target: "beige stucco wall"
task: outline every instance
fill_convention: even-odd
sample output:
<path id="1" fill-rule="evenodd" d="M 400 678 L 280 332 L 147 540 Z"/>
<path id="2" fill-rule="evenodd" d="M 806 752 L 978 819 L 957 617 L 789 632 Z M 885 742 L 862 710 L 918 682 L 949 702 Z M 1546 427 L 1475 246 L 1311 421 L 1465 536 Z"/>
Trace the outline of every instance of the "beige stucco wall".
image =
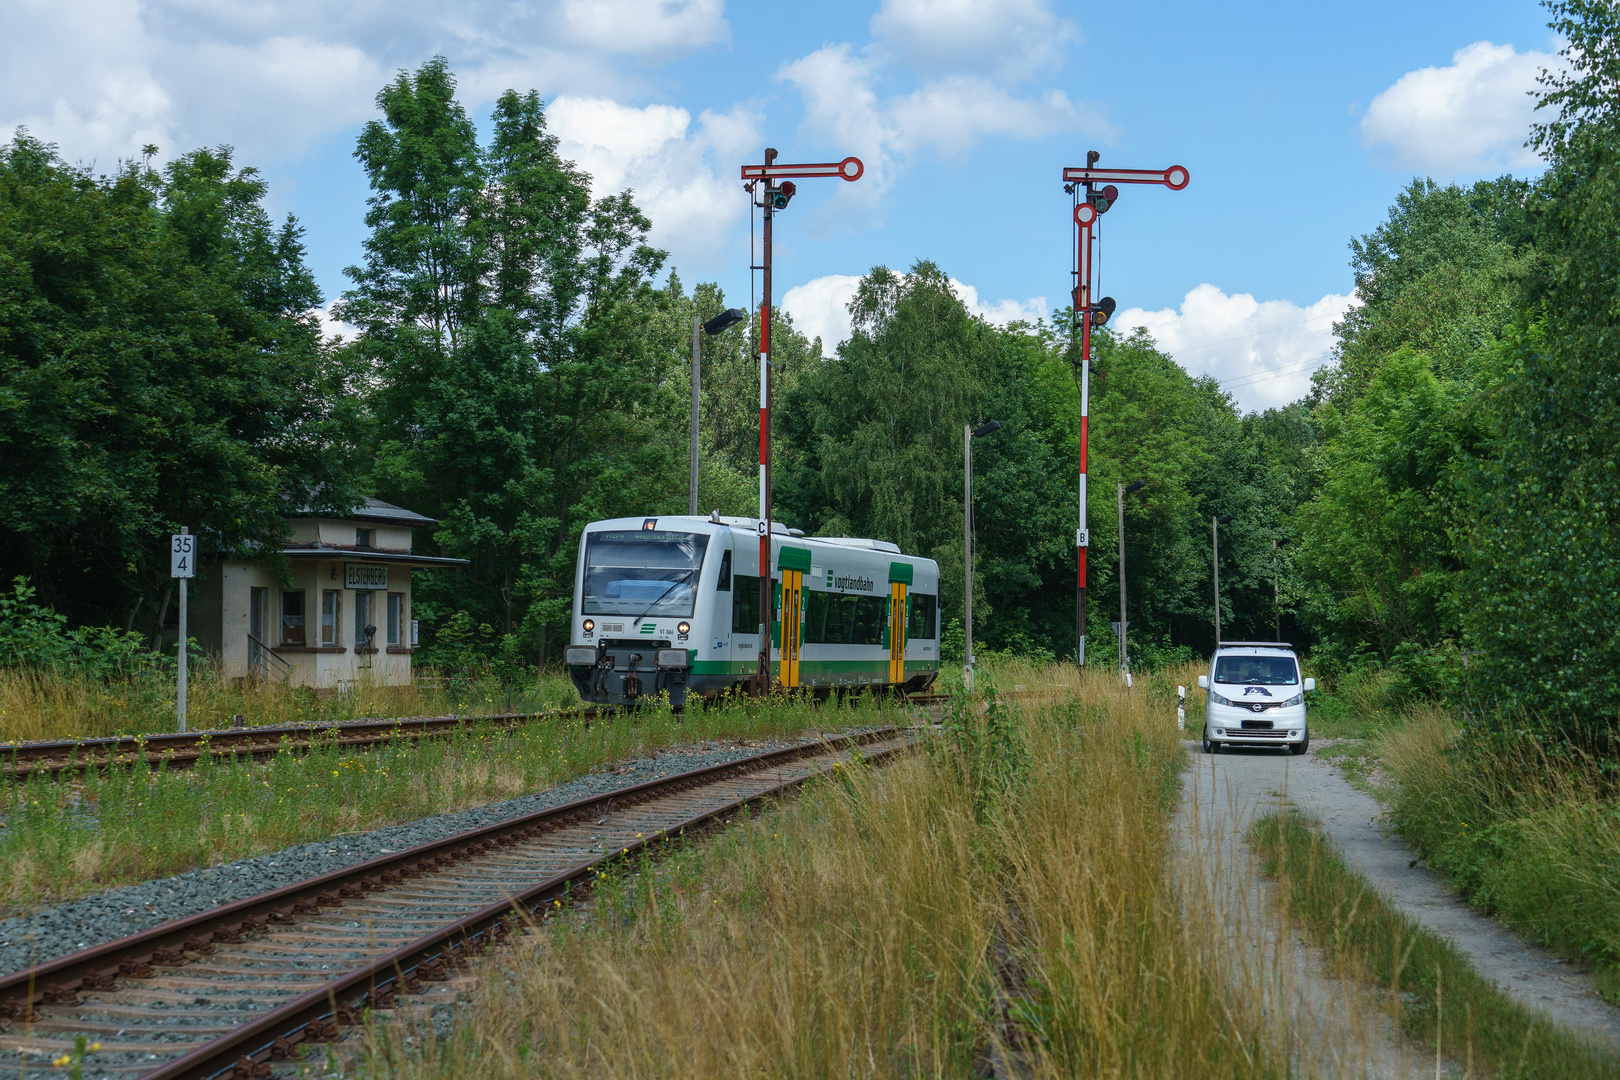
<path id="1" fill-rule="evenodd" d="M 248 635 L 252 587 L 269 588 L 265 640 L 284 663 L 270 662 L 270 678 L 289 678 L 293 684 L 331 690 L 364 678 L 385 685 L 406 685 L 411 679 L 411 654 L 407 651 L 390 652 L 387 643 L 387 594 L 403 594 L 400 631 L 400 649 L 409 649 L 412 608 L 410 568 L 388 564 L 388 588 L 366 591 L 373 597 L 372 622 L 377 627 L 376 652 L 357 652 L 355 618 L 357 590 L 344 588 L 344 563 L 368 561 L 361 555 L 345 555 L 332 559 L 291 559 L 291 583 L 285 591 L 260 563 L 232 562 L 222 563 L 220 656 L 225 676 L 237 678 L 250 676 Z M 282 645 L 282 593 L 289 590 L 302 590 L 305 595 L 305 644 L 302 648 Z M 340 595 L 335 647 L 321 645 L 322 593 L 334 590 Z"/>

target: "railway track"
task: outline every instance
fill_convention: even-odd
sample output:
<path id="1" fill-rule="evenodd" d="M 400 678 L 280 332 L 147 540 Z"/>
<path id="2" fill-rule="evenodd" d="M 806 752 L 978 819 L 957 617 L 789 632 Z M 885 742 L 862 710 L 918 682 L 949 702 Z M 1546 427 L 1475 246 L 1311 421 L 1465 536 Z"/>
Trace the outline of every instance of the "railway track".
<path id="1" fill-rule="evenodd" d="M 453 973 L 466 959 L 518 933 L 591 879 L 603 864 L 797 786 L 858 754 L 870 762 L 901 753 L 915 742 L 910 729 L 889 728 L 819 744 L 775 751 L 636 785 L 423 845 L 198 914 L 0 977 L 0 1071 L 23 1078 L 61 1075 L 50 1063 L 73 1052 L 76 1036 L 100 1047 L 84 1059 L 82 1076 L 152 1080 L 261 1080 L 295 1068 L 302 1053 L 340 1039 L 367 1011 L 454 1001 Z"/>
<path id="2" fill-rule="evenodd" d="M 479 724 L 501 729 L 540 720 L 586 723 L 625 712 L 617 708 L 588 707 L 548 712 L 426 718 L 365 720 L 323 725 L 281 725 L 176 734 L 161 734 L 8 744 L 0 744 L 0 779 L 22 780 L 34 775 L 55 775 L 80 772 L 92 767 L 133 766 L 143 762 L 151 767 L 189 768 L 208 755 L 264 760 L 286 750 L 301 754 L 313 749 L 348 748 L 361 749 L 399 741 L 445 738 Z M 906 695 L 900 701 L 926 706 L 944 703 L 949 695 Z"/>

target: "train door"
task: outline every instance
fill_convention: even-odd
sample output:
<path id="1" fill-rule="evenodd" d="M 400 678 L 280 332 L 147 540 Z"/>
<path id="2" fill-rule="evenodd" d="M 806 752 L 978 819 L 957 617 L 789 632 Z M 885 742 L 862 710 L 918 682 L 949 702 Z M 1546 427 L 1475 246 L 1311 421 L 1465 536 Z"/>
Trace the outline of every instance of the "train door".
<path id="1" fill-rule="evenodd" d="M 777 636 L 780 652 L 778 680 L 783 687 L 795 688 L 800 685 L 800 654 L 803 636 L 803 576 L 811 568 L 811 553 L 809 549 L 785 546 L 780 550 L 778 562 L 781 572 L 778 609 L 780 616 Z"/>
<path id="2" fill-rule="evenodd" d="M 889 659 L 888 682 L 894 686 L 905 681 L 905 650 L 907 631 L 908 586 L 902 582 L 890 582 L 891 591 L 887 635 L 889 646 Z"/>
<path id="3" fill-rule="evenodd" d="M 905 683 L 905 650 L 908 626 L 909 589 L 913 580 L 913 567 L 910 563 L 891 562 L 889 576 L 890 590 L 889 620 L 886 633 L 889 649 L 888 683 L 892 685 Z"/>

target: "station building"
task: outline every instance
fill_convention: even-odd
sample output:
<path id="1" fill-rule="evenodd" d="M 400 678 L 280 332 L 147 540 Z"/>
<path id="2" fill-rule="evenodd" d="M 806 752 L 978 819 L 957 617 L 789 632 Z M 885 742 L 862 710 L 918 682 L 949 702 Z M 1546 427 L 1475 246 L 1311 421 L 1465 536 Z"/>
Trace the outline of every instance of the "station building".
<path id="1" fill-rule="evenodd" d="M 417 636 L 411 596 L 411 570 L 465 565 L 466 560 L 413 553 L 413 530 L 437 524 L 436 520 L 372 498 L 346 516 L 295 516 L 289 519 L 291 535 L 282 549 L 292 580 L 285 585 L 271 561 L 222 559 L 194 583 L 190 632 L 203 650 L 217 657 L 226 678 L 280 680 L 321 689 L 340 689 L 362 679 L 380 685 L 409 685 Z"/>

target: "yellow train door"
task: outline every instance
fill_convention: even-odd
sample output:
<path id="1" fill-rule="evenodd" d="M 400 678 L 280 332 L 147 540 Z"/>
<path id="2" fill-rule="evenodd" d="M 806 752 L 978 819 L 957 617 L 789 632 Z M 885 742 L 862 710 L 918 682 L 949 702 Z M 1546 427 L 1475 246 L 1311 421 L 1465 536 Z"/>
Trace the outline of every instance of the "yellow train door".
<path id="1" fill-rule="evenodd" d="M 908 586 L 902 582 L 891 582 L 889 630 L 888 636 L 890 647 L 888 682 L 896 685 L 905 681 L 905 649 L 907 633 L 907 598 Z"/>
<path id="2" fill-rule="evenodd" d="M 803 575 L 811 569 L 811 553 L 809 549 L 783 545 L 778 556 L 778 565 L 781 571 L 781 596 L 779 634 L 780 648 L 778 681 L 783 687 L 795 688 L 800 685 L 800 655 L 803 633 Z"/>
<path id="3" fill-rule="evenodd" d="M 887 634 L 889 650 L 888 683 L 897 686 L 905 682 L 905 648 L 907 636 L 908 592 L 913 580 L 913 567 L 910 563 L 890 562 L 889 582 L 891 589 L 889 619 Z"/>

